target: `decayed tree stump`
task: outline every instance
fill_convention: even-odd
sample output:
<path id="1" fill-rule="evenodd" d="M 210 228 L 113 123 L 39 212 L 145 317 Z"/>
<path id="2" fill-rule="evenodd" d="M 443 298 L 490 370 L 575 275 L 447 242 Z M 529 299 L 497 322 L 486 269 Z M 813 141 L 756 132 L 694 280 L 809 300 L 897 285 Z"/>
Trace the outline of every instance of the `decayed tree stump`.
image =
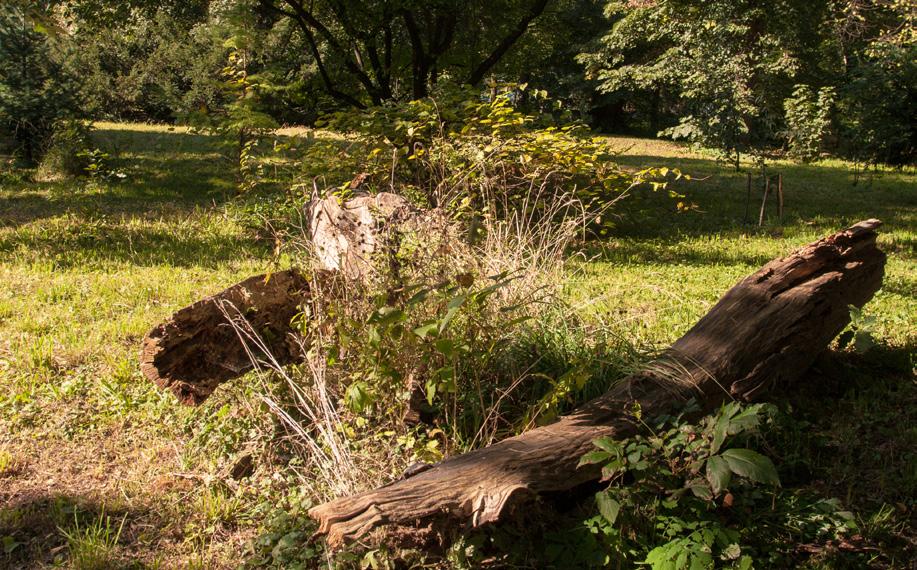
<path id="1" fill-rule="evenodd" d="M 405 198 L 393 193 L 382 192 L 372 196 L 364 195 L 355 197 L 342 203 L 334 196 L 309 201 L 305 209 L 309 222 L 309 234 L 319 266 L 324 269 L 342 271 L 348 278 L 359 279 L 367 276 L 373 269 L 372 255 L 383 246 L 379 234 L 380 226 L 390 221 L 411 216 L 419 212 Z"/>
<path id="2" fill-rule="evenodd" d="M 299 361 L 305 356 L 290 336 L 290 321 L 308 298 L 309 288 L 307 279 L 295 269 L 272 274 L 255 276 L 180 310 L 148 333 L 142 342 L 141 368 L 145 376 L 164 389 L 169 389 L 185 404 L 197 405 L 206 399 L 218 385 L 243 375 L 254 367 L 249 351 L 256 343 L 244 343 L 226 316 L 226 310 L 244 318 L 265 344 L 277 364 L 284 365 Z M 400 224 L 408 220 L 419 219 L 421 212 L 412 207 L 405 198 L 391 193 L 380 193 L 374 196 L 361 195 L 341 203 L 336 196 L 311 201 L 304 207 L 309 223 L 308 234 L 315 248 L 317 274 L 331 279 L 336 274 L 352 279 L 364 279 L 372 269 L 372 255 L 385 246 L 380 231 L 383 226 Z"/>
<path id="3" fill-rule="evenodd" d="M 785 258 L 772 261 L 728 291 L 716 305 L 661 358 L 639 373 L 626 378 L 610 391 L 550 425 L 533 430 L 482 449 L 448 459 L 419 474 L 355 496 L 341 498 L 310 509 L 332 546 L 357 537 L 380 525 L 412 526 L 435 518 L 449 518 L 477 525 L 497 520 L 512 497 L 518 499 L 544 492 L 568 490 L 599 477 L 596 466 L 576 466 L 598 437 L 629 437 L 638 430 L 635 409 L 645 418 L 678 411 L 687 397 L 695 397 L 707 411 L 730 399 L 754 399 L 775 386 L 795 382 L 849 321 L 848 305 L 863 306 L 881 286 L 886 256 L 875 246 L 878 220 L 869 220 L 802 248 Z"/>
<path id="4" fill-rule="evenodd" d="M 295 269 L 270 274 L 254 276 L 180 310 L 148 333 L 143 340 L 141 355 L 141 371 L 161 388 L 171 390 L 182 403 L 197 405 L 208 397 L 219 384 L 239 376 L 252 369 L 254 364 L 236 329 L 228 317 L 244 316 L 252 331 L 258 334 L 275 360 L 282 366 L 302 358 L 301 348 L 289 338 L 291 320 L 309 296 L 309 284 L 305 277 Z M 251 342 L 248 349 L 256 348 Z"/>

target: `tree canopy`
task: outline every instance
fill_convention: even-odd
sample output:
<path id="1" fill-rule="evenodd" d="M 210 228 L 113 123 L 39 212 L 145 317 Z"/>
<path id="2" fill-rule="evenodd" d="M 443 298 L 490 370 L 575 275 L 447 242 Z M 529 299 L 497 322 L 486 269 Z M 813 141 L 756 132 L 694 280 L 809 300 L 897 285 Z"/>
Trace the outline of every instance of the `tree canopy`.
<path id="1" fill-rule="evenodd" d="M 529 93 L 546 91 L 558 104 L 595 129 L 683 138 L 716 150 L 733 163 L 746 153 L 762 157 L 779 150 L 808 161 L 827 151 L 867 162 L 903 164 L 915 161 L 916 42 L 914 4 L 905 0 L 754 0 L 701 2 L 693 0 L 505 0 L 468 2 L 403 0 L 350 1 L 345 0 L 222 0 L 168 1 L 49 0 L 39 3 L 16 0 L 6 10 L 2 87 L 8 93 L 26 90 L 11 63 L 26 44 L 43 45 L 52 37 L 55 49 L 36 47 L 34 71 L 57 69 L 78 77 L 79 104 L 61 104 L 86 116 L 187 123 L 202 112 L 219 113 L 238 98 L 228 86 L 225 70 L 244 37 L 245 73 L 249 106 L 281 123 L 311 124 L 329 112 L 423 99 L 441 84 L 467 85 L 485 92 L 494 85 L 530 84 L 534 89 L 516 94 L 517 104 L 533 104 Z M 31 90 L 18 104 L 50 118 Z M 18 13 L 20 25 L 10 25 L 11 13 Z M 8 102 L 5 123 L 14 113 Z"/>

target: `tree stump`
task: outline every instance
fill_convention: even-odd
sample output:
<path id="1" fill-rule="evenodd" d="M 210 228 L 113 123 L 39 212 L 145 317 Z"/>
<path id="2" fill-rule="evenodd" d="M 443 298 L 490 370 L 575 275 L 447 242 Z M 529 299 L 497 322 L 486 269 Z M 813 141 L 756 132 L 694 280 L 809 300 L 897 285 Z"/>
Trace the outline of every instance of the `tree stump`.
<path id="1" fill-rule="evenodd" d="M 640 373 L 625 378 L 604 395 L 589 402 L 553 424 L 533 430 L 482 449 L 448 459 L 419 474 L 370 491 L 332 501 L 309 510 L 332 546 L 361 536 L 379 525 L 397 525 L 405 538 L 413 527 L 437 519 L 477 526 L 500 519 L 511 499 L 524 500 L 539 493 L 565 491 L 599 477 L 597 466 L 576 466 L 595 439 L 607 436 L 625 438 L 638 432 L 637 409 L 644 418 L 677 413 L 687 398 L 694 397 L 707 412 L 732 399 L 754 400 L 776 386 L 786 386 L 799 380 L 816 357 L 849 322 L 849 305 L 863 306 L 881 286 L 886 256 L 876 246 L 878 220 L 869 220 L 804 247 L 782 259 L 774 260 L 730 289 L 713 308 L 660 358 Z"/>
<path id="2" fill-rule="evenodd" d="M 220 384 L 243 375 L 254 367 L 253 359 L 268 356 L 253 343 L 243 341 L 239 328 L 230 321 L 229 316 L 244 318 L 248 323 L 235 323 L 257 334 L 275 363 L 281 366 L 301 361 L 304 355 L 291 336 L 290 321 L 309 298 L 309 280 L 297 270 L 254 276 L 176 312 L 166 321 L 153 328 L 142 340 L 141 371 L 161 388 L 171 390 L 184 404 L 197 405 L 204 401 Z M 427 222 L 428 216 L 415 208 L 403 197 L 390 193 L 380 193 L 374 196 L 360 195 L 342 203 L 334 196 L 309 202 L 305 209 L 309 222 L 309 234 L 317 257 L 313 277 L 329 281 L 339 275 L 358 280 L 366 279 L 373 270 L 373 255 L 386 248 L 383 228 L 396 228 L 408 223 L 418 224 Z"/>
<path id="3" fill-rule="evenodd" d="M 327 270 L 340 270 L 350 279 L 363 279 L 374 269 L 372 257 L 383 246 L 380 236 L 380 230 L 383 225 L 414 214 L 418 212 L 404 197 L 391 193 L 383 192 L 373 196 L 367 195 L 358 196 L 342 203 L 334 196 L 310 201 L 305 209 L 309 224 L 309 234 L 319 266 Z"/>

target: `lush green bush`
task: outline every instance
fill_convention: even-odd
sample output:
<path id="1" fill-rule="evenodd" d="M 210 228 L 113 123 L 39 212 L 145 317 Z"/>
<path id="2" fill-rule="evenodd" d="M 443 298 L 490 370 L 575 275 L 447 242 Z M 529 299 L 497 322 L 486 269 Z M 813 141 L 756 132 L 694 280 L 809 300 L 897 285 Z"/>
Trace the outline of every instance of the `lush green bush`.
<path id="1" fill-rule="evenodd" d="M 85 122 L 77 120 L 60 121 L 53 127 L 41 165 L 41 170 L 50 175 L 79 176 L 86 175 L 91 162 L 89 154 L 92 148 L 92 143 L 90 133 L 91 129 Z"/>
<path id="2" fill-rule="evenodd" d="M 868 164 L 886 164 L 897 165 L 914 164 L 917 159 L 917 119 L 914 110 L 917 106 L 917 40 L 912 38 L 901 42 L 879 41 L 871 44 L 853 68 L 850 78 L 839 89 L 839 115 L 842 138 L 841 152 L 855 160 Z"/>
<path id="3" fill-rule="evenodd" d="M 787 125 L 787 130 L 784 135 L 787 141 L 790 156 L 806 163 L 817 159 L 820 155 L 831 124 L 831 114 L 835 99 L 835 89 L 828 87 L 822 88 L 816 94 L 809 85 L 798 85 L 794 91 L 792 96 L 784 101 L 785 116 Z"/>

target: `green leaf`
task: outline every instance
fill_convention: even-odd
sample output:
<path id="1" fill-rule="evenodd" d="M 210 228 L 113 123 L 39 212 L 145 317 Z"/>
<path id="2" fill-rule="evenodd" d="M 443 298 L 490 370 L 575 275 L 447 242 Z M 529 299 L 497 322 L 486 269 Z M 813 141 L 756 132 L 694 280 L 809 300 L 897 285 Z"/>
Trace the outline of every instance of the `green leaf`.
<path id="1" fill-rule="evenodd" d="M 728 464 L 731 471 L 737 475 L 745 477 L 756 482 L 779 486 L 780 484 L 778 475 L 774 466 L 770 459 L 754 451 L 747 449 L 728 449 L 720 455 Z"/>
<path id="2" fill-rule="evenodd" d="M 424 338 L 433 331 L 437 330 L 438 326 L 438 322 L 433 322 L 414 329 L 413 332 L 414 334 L 423 339 Z"/>
<path id="3" fill-rule="evenodd" d="M 363 382 L 355 382 L 348 387 L 345 394 L 345 397 L 349 408 L 356 413 L 361 413 L 374 401 L 374 397 L 368 385 Z"/>
<path id="4" fill-rule="evenodd" d="M 703 479 L 696 479 L 691 481 L 687 484 L 687 488 L 691 491 L 693 495 L 703 500 L 709 501 L 713 499 L 713 494 L 709 485 L 706 484 Z"/>
<path id="5" fill-rule="evenodd" d="M 761 412 L 764 406 L 760 403 L 749 407 L 735 415 L 730 421 L 728 432 L 731 435 L 739 434 L 744 431 L 754 429 L 759 425 Z"/>
<path id="6" fill-rule="evenodd" d="M 605 451 L 618 456 L 622 455 L 622 449 L 620 443 L 617 442 L 608 438 L 601 438 L 594 441 L 593 444 L 597 447 Z"/>
<path id="7" fill-rule="evenodd" d="M 612 456 L 608 453 L 603 451 L 593 451 L 582 456 L 577 466 L 578 467 L 585 465 L 605 462 L 607 460 Z"/>
<path id="8" fill-rule="evenodd" d="M 724 409 L 717 418 L 714 428 L 714 435 L 710 451 L 712 455 L 718 452 L 724 442 L 729 429 L 730 419 L 728 415 Z"/>
<path id="9" fill-rule="evenodd" d="M 611 497 L 606 491 L 596 493 L 596 499 L 600 513 L 610 524 L 614 524 L 618 516 L 621 506 L 619 502 Z"/>
<path id="10" fill-rule="evenodd" d="M 452 358 L 455 352 L 455 348 L 454 343 L 451 339 L 446 338 L 442 338 L 435 341 L 434 345 L 437 351 L 444 355 L 447 358 Z"/>
<path id="11" fill-rule="evenodd" d="M 706 467 L 706 477 L 714 494 L 718 494 L 727 488 L 731 480 L 732 473 L 726 460 L 719 456 L 712 456 L 707 460 Z"/>

